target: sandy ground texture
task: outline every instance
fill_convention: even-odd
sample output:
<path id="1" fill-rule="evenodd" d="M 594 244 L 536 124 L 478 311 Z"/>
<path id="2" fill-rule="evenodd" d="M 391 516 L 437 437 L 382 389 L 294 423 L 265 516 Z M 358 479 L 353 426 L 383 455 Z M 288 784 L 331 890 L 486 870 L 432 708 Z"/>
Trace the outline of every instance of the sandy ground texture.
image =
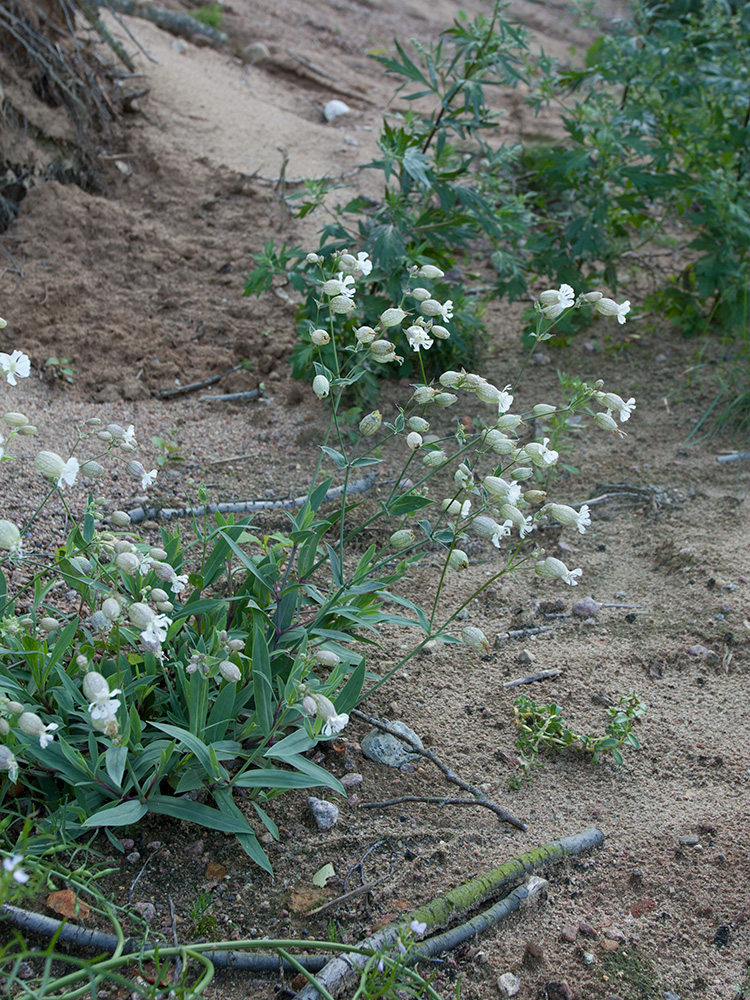
<path id="1" fill-rule="evenodd" d="M 498 979 L 509 971 L 520 979 L 520 998 L 728 1000 L 736 994 L 750 951 L 750 741 L 747 728 L 750 687 L 750 536 L 747 462 L 718 463 L 722 438 L 685 443 L 716 389 L 690 374 L 691 345 L 638 315 L 623 332 L 598 323 L 580 340 L 527 368 L 518 396 L 519 409 L 559 397 L 556 369 L 594 379 L 638 401 L 625 438 L 617 443 L 585 422 L 571 437 L 578 474 L 558 477 L 554 498 L 572 503 L 607 494 L 585 536 L 563 529 L 544 532 L 544 548 L 585 570 L 576 590 L 519 573 L 496 581 L 469 605 L 467 622 L 483 628 L 493 645 L 486 657 L 444 646 L 416 658 L 362 708 L 378 717 L 403 720 L 464 779 L 481 787 L 529 826 L 520 833 L 484 809 L 406 804 L 369 810 L 359 806 L 408 795 L 451 795 L 453 790 L 426 760 L 396 771 L 368 762 L 359 746 L 370 727 L 354 720 L 324 759 L 334 773 L 362 775 L 331 832 L 317 830 L 303 793 L 292 792 L 273 805 L 283 840 L 266 844 L 276 872 L 273 881 L 255 869 L 230 837 L 148 821 L 134 830 L 127 860 L 101 840 L 103 858 L 120 869 L 109 885 L 117 900 L 154 905 L 154 926 L 172 936 L 167 897 L 174 901 L 180 940 L 194 937 L 196 893 L 211 893 L 212 932 L 225 937 L 341 935 L 347 942 L 530 847 L 597 825 L 606 835 L 603 849 L 550 871 L 545 900 L 436 964 L 434 985 L 442 995 L 479 1000 L 507 995 Z M 32 356 L 33 376 L 13 391 L 0 386 L 0 407 L 22 410 L 39 426 L 44 447 L 64 450 L 77 423 L 92 415 L 136 426 L 147 469 L 159 456 L 151 436 L 163 437 L 182 460 L 168 462 L 152 496 L 164 506 L 193 502 L 203 482 L 212 501 L 292 495 L 304 492 L 325 426 L 324 411 L 307 386 L 292 382 L 285 359 L 294 339 L 294 304 L 270 292 L 258 301 L 241 297 L 250 258 L 270 236 L 315 246 L 317 221 L 283 223 L 277 180 L 284 155 L 289 181 L 311 174 L 347 175 L 373 155 L 381 114 L 394 90 L 368 52 L 388 50 L 393 37 L 433 38 L 458 10 L 453 2 L 236 2 L 225 6 L 231 52 L 193 46 L 135 18 L 128 23 L 156 62 L 140 61 L 151 89 L 115 147 L 105 150 L 109 189 L 100 196 L 52 181 L 32 188 L 0 242 L 7 254 L 0 278 L 1 350 L 19 346 Z M 635 691 L 649 708 L 638 730 L 642 750 L 595 766 L 575 752 L 544 760 L 529 782 L 519 782 L 511 679 L 551 667 L 561 673 L 524 690 L 538 701 L 558 700 L 573 728 L 601 730 L 607 706 Z M 501 386 L 514 381 L 524 357 L 518 338 L 519 310 L 496 304 L 488 312 L 487 378 Z M 592 38 L 566 7 L 518 1 L 512 8 L 547 48 L 562 54 Z M 18 441 L 18 461 L 2 465 L 2 516 L 21 521 L 30 512 L 36 442 Z M 164 402 L 155 393 L 227 371 L 247 357 L 254 363 L 221 381 L 222 392 L 266 386 L 261 402 L 215 404 L 194 394 Z M 447 586 L 444 603 L 462 602 L 501 568 L 494 548 L 478 545 L 468 570 Z M 222 973 L 206 995 L 229 1000 L 281 996 L 290 984 Z M 337 870 L 317 906 L 365 882 L 375 887 L 316 915 L 307 915 L 313 873 L 328 861 Z M 555 133 L 556 123 L 532 119 L 515 95 L 502 95 L 508 109 L 502 128 L 515 137 Z M 407 636 L 385 632 L 371 669 L 384 672 L 402 656 Z M 137 504 L 129 478 L 108 473 L 101 490 L 119 507 Z M 39 522 L 29 542 L 44 551 L 64 525 L 63 514 Z M 401 585 L 404 594 L 429 592 L 436 574 L 429 560 Z M 384 388 L 380 407 L 388 420 L 410 392 L 398 381 Z M 368 502 L 376 502 L 402 456 L 388 452 Z M 320 108 L 333 97 L 346 101 L 352 113 L 327 124 Z M 481 419 L 481 404 L 464 401 L 442 421 Z M 268 47 L 267 61 L 249 65 L 238 53 L 255 41 Z M 72 385 L 44 364 L 52 355 L 71 359 Z M 587 596 L 602 606 L 593 617 L 572 615 L 572 602 Z M 263 529 L 284 528 L 283 514 L 260 516 Z M 355 171 L 351 190 L 367 190 L 373 179 Z M 599 10 L 602 27 L 619 11 L 612 5 Z M 475 1 L 462 5 L 470 14 L 487 6 Z"/>

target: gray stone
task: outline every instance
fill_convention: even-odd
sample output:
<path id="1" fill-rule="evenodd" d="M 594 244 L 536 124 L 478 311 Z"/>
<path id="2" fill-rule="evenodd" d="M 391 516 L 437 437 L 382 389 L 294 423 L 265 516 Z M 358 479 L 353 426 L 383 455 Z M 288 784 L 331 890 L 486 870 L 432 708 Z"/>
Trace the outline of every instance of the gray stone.
<path id="1" fill-rule="evenodd" d="M 672 991 L 666 991 L 664 994 L 664 1000 L 681 1000 L 680 996 Z"/>
<path id="2" fill-rule="evenodd" d="M 498 979 L 498 987 L 503 990 L 507 996 L 512 997 L 516 995 L 519 992 L 521 984 L 520 979 L 510 972 L 502 974 Z"/>
<path id="3" fill-rule="evenodd" d="M 346 773 L 340 780 L 342 785 L 346 788 L 357 786 L 362 783 L 363 779 L 362 775 L 356 772 Z"/>
<path id="4" fill-rule="evenodd" d="M 363 754 L 373 762 L 383 764 L 390 767 L 399 768 L 413 760 L 418 759 L 420 755 L 416 753 L 407 745 L 388 733 L 383 733 L 377 730 L 372 730 L 362 740 L 361 747 Z M 392 728 L 414 740 L 421 749 L 423 745 L 417 734 L 402 722 L 397 721 L 389 724 Z"/>
<path id="5" fill-rule="evenodd" d="M 311 796 L 308 799 L 309 806 L 317 825 L 320 830 L 325 831 L 329 830 L 337 823 L 339 816 L 339 809 L 335 804 L 326 800 L 322 800 Z"/>
<path id="6" fill-rule="evenodd" d="M 700 837 L 696 834 L 687 834 L 678 838 L 678 843 L 683 846 L 697 846 L 700 842 Z"/>
<path id="7" fill-rule="evenodd" d="M 573 605 L 571 611 L 572 615 L 583 618 L 595 618 L 600 614 L 601 605 L 592 598 L 588 596 L 576 601 Z"/>

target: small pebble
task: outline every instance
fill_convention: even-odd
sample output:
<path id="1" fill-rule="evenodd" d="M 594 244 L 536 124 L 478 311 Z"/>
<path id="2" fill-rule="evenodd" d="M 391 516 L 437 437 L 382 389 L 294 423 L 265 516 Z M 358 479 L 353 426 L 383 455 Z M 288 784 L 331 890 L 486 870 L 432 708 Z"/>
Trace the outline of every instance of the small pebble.
<path id="1" fill-rule="evenodd" d="M 143 918 L 149 923 L 153 920 L 156 914 L 156 909 L 154 903 L 150 902 L 138 902 L 134 904 L 135 910 L 140 913 Z"/>
<path id="2" fill-rule="evenodd" d="M 583 936 L 589 939 L 597 939 L 597 933 L 593 926 L 586 922 L 580 922 L 578 930 Z"/>
<path id="3" fill-rule="evenodd" d="M 547 1000 L 575 1000 L 575 995 L 566 981 L 553 981 L 547 983 L 544 988 Z"/>
<path id="4" fill-rule="evenodd" d="M 339 818 L 339 808 L 333 803 L 310 796 L 308 799 L 309 806 L 318 827 L 322 831 L 330 830 L 337 822 Z"/>
<path id="5" fill-rule="evenodd" d="M 327 122 L 330 122 L 340 116 L 351 113 L 351 109 L 341 100 L 334 99 L 327 102 L 323 109 L 323 114 Z"/>
<path id="6" fill-rule="evenodd" d="M 23 960 L 16 969 L 16 974 L 20 980 L 29 980 L 35 977 L 36 973 L 30 964 Z"/>
<path id="7" fill-rule="evenodd" d="M 185 854 L 191 857 L 198 858 L 204 853 L 204 840 L 199 839 L 187 845 L 184 849 Z"/>
<path id="8" fill-rule="evenodd" d="M 545 959 L 542 945 L 535 941 L 527 941 L 525 948 L 522 963 L 526 968 L 535 969 L 543 965 Z"/>
<path id="9" fill-rule="evenodd" d="M 573 615 L 582 618 L 596 618 L 599 614 L 602 606 L 592 598 L 587 596 L 576 601 L 573 605 L 571 611 Z"/>
<path id="10" fill-rule="evenodd" d="M 133 851 L 135 844 L 134 840 L 129 838 L 124 838 L 121 840 L 121 844 L 125 852 Z"/>
<path id="11" fill-rule="evenodd" d="M 536 658 L 534 654 L 527 649 L 523 649 L 516 658 L 517 662 L 522 665 L 529 665 L 535 662 Z"/>
<path id="12" fill-rule="evenodd" d="M 520 979 L 511 972 L 506 972 L 498 978 L 498 987 L 504 991 L 506 995 L 510 997 L 514 996 L 519 992 L 521 984 Z"/>
<path id="13" fill-rule="evenodd" d="M 563 553 L 570 554 L 574 553 L 574 549 L 567 543 L 563 541 L 560 541 L 557 546 L 558 550 Z"/>
<path id="14" fill-rule="evenodd" d="M 584 963 L 588 966 L 592 966 L 597 961 L 593 953 L 584 951 L 582 955 Z"/>
<path id="15" fill-rule="evenodd" d="M 617 951 L 620 945 L 620 941 L 606 938 L 602 941 L 601 945 L 604 951 L 608 952 L 612 952 Z"/>
<path id="16" fill-rule="evenodd" d="M 681 1000 L 681 997 L 672 991 L 666 991 L 664 994 L 664 1000 Z"/>
<path id="17" fill-rule="evenodd" d="M 355 772 L 345 774 L 340 780 L 343 786 L 348 788 L 356 786 L 362 783 L 363 779 L 362 775 Z"/>
<path id="18" fill-rule="evenodd" d="M 678 843 L 683 846 L 697 846 L 700 842 L 700 837 L 696 834 L 689 834 L 678 837 Z"/>
<path id="19" fill-rule="evenodd" d="M 465 620 L 468 616 L 469 612 L 466 608 L 462 608 L 456 615 L 457 620 Z"/>
<path id="20" fill-rule="evenodd" d="M 570 943 L 575 942 L 577 935 L 577 928 L 572 925 L 566 925 L 560 933 L 560 940 Z"/>
<path id="21" fill-rule="evenodd" d="M 140 852 L 136 851 L 133 851 L 126 856 L 126 860 L 131 864 L 134 864 L 140 860 L 141 856 Z"/>

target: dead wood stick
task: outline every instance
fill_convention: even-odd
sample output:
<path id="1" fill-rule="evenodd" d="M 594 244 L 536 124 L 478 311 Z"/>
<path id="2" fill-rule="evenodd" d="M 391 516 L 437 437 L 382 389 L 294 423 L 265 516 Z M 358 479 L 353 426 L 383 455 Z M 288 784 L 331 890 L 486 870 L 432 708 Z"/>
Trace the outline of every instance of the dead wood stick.
<path id="1" fill-rule="evenodd" d="M 476 799 L 454 798 L 434 796 L 419 796 L 408 795 L 377 802 L 363 802 L 357 803 L 357 808 L 383 808 L 405 803 L 422 803 L 439 805 L 478 806 L 487 807 L 494 811 L 494 804 Z"/>
<path id="2" fill-rule="evenodd" d="M 548 632 L 554 630 L 555 626 L 543 626 L 539 627 L 530 627 L 522 629 L 514 630 L 502 633 L 498 633 L 497 638 L 498 640 L 510 638 L 513 639 L 521 638 L 529 635 L 533 635 Z"/>
<path id="3" fill-rule="evenodd" d="M 357 944 L 368 954 L 351 954 L 335 958 L 328 963 L 317 977 L 317 981 L 333 996 L 339 995 L 367 963 L 372 953 L 392 948 L 403 934 L 409 934 L 409 925 L 414 920 L 427 924 L 427 934 L 444 929 L 490 899 L 502 896 L 528 876 L 565 857 L 579 855 L 602 845 L 604 841 L 604 834 L 598 828 L 590 828 L 580 833 L 539 847 L 504 863 L 487 873 L 476 877 L 428 903 Z M 321 994 L 315 985 L 307 983 L 295 996 L 294 1000 L 319 1000 Z M 429 939 L 419 948 L 430 948 Z"/>
<path id="4" fill-rule="evenodd" d="M 307 502 L 308 496 L 304 496 L 282 500 L 251 500 L 213 504 L 203 506 L 178 508 L 138 507 L 128 512 L 132 524 L 148 520 L 160 519 L 169 520 L 185 517 L 202 518 L 205 514 L 224 513 L 249 513 L 274 509 L 285 509 L 297 506 L 301 507 Z M 347 485 L 347 494 L 364 492 L 372 486 L 377 478 L 377 473 L 373 473 Z M 344 485 L 330 488 L 323 499 L 323 503 L 342 496 Z"/>
<path id="5" fill-rule="evenodd" d="M 316 908 L 305 912 L 306 917 L 323 913 L 364 893 L 370 892 L 373 888 L 385 881 L 389 876 L 387 875 L 382 877 L 374 882 L 364 884 L 339 896 Z"/>
<path id="6" fill-rule="evenodd" d="M 217 45 L 224 45 L 228 40 L 228 36 L 223 32 L 201 22 L 189 15 L 163 9 L 142 0 L 107 0 L 107 6 L 118 13 L 150 20 L 160 28 L 174 35 L 186 37 L 190 39 L 201 35 Z"/>
<path id="7" fill-rule="evenodd" d="M 245 400 L 258 398 L 261 394 L 260 387 L 253 390 L 249 390 L 238 392 L 225 394 L 211 395 L 205 395 L 200 397 L 201 402 L 209 401 L 210 402 L 223 402 Z"/>
<path id="8" fill-rule="evenodd" d="M 224 373 L 202 380 L 162 391 L 156 393 L 156 398 L 164 399 L 188 393 L 215 384 L 224 378 L 243 367 L 243 364 L 238 364 Z"/>
<path id="9" fill-rule="evenodd" d="M 542 670 L 526 676 L 514 679 L 510 681 L 503 683 L 503 688 L 511 688 L 555 677 L 559 676 L 562 672 L 562 668 L 551 668 Z"/>
<path id="10" fill-rule="evenodd" d="M 750 459 L 750 452 L 737 452 L 730 454 L 717 456 L 717 462 L 724 463 Z"/>
<path id="11" fill-rule="evenodd" d="M 509 823 L 518 829 L 524 831 L 528 828 L 525 824 L 500 806 L 488 799 L 480 790 L 461 779 L 449 768 L 431 751 L 419 746 L 415 740 L 391 726 L 376 719 L 356 709 L 352 709 L 350 715 L 360 719 L 403 742 L 413 749 L 415 753 L 428 759 L 440 769 L 448 781 L 474 796 L 477 804 L 481 804 L 495 813 L 501 821 Z"/>

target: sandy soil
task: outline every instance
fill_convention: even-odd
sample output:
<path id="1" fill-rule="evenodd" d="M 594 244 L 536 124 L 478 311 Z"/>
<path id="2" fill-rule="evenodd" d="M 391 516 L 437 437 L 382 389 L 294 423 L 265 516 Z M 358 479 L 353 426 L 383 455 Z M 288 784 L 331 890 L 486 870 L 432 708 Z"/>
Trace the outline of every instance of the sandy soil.
<path id="1" fill-rule="evenodd" d="M 209 884 L 219 933 L 235 936 L 339 933 L 347 940 L 534 845 L 596 825 L 607 835 L 603 850 L 552 871 L 546 901 L 437 965 L 435 987 L 447 997 L 460 976 L 463 1000 L 504 996 L 497 977 L 512 970 L 521 978 L 520 998 L 559 996 L 547 984 L 564 981 L 579 1000 L 662 998 L 725 1000 L 735 995 L 750 951 L 750 742 L 748 738 L 750 578 L 747 462 L 717 463 L 722 440 L 685 441 L 712 396 L 688 375 L 691 346 L 645 317 L 630 324 L 622 342 L 604 324 L 525 374 L 519 404 L 557 398 L 556 368 L 606 383 L 639 401 L 625 440 L 617 445 L 585 425 L 575 436 L 577 476 L 561 477 L 555 487 L 560 502 L 580 502 L 622 482 L 646 491 L 638 498 L 600 504 L 587 535 L 548 531 L 544 546 L 585 568 L 576 592 L 520 574 L 497 583 L 470 607 L 468 620 L 493 637 L 514 629 L 554 626 L 520 641 L 500 638 L 485 658 L 445 648 L 415 659 L 365 706 L 366 711 L 406 722 L 466 780 L 482 786 L 529 826 L 522 834 L 483 810 L 416 806 L 363 810 L 352 800 L 331 833 L 317 832 L 302 794 L 290 793 L 275 805 L 283 842 L 269 845 L 276 878 L 261 875 L 229 838 L 147 822 L 132 833 L 140 857 L 125 862 L 103 841 L 102 852 L 121 869 L 110 886 L 122 902 L 147 857 L 132 900 L 157 906 L 156 926 L 168 926 L 168 894 L 188 940 L 196 891 Z M 318 222 L 286 220 L 283 234 L 276 179 L 285 153 L 287 178 L 348 173 L 373 155 L 381 113 L 391 100 L 393 87 L 367 53 L 388 49 L 392 38 L 433 37 L 457 11 L 453 2 L 234 2 L 224 9 L 234 51 L 263 40 L 272 58 L 250 67 L 233 54 L 184 43 L 137 19 L 128 23 L 157 63 L 141 62 L 151 90 L 116 147 L 104 151 L 109 190 L 100 196 L 54 182 L 33 186 L 1 242 L 9 257 L 0 276 L 1 350 L 19 345 L 32 356 L 33 376 L 12 393 L 0 386 L 0 406 L 23 410 L 41 429 L 45 446 L 63 450 L 73 424 L 91 415 L 137 425 L 139 439 L 168 438 L 184 461 L 169 463 L 155 497 L 163 505 L 193 500 L 202 481 L 214 501 L 262 497 L 304 491 L 325 419 L 311 391 L 290 381 L 285 360 L 294 339 L 294 305 L 270 293 L 258 301 L 241 298 L 250 256 L 271 236 L 314 247 Z M 512 705 L 518 692 L 502 684 L 533 669 L 518 660 L 524 649 L 534 657 L 533 668 L 560 667 L 561 675 L 526 689 L 537 701 L 558 700 L 572 725 L 595 730 L 603 726 L 604 706 L 635 690 L 648 705 L 639 752 L 628 752 L 623 765 L 589 763 L 574 753 L 545 760 L 529 782 L 509 790 L 517 769 Z M 427 762 L 397 773 L 366 761 L 358 746 L 368 727 L 355 721 L 325 762 L 335 773 L 359 772 L 358 802 L 451 792 Z M 363 866 L 363 881 L 383 879 L 372 892 L 317 917 L 297 912 L 313 873 L 329 860 L 338 872 L 327 896 L 342 893 L 345 875 L 378 842 Z M 520 0 L 511 9 L 535 31 L 543 48 L 564 52 L 591 37 L 568 10 Z M 500 386 L 512 381 L 523 360 L 515 310 L 494 305 L 486 376 Z M 190 396 L 165 402 L 155 392 L 226 371 L 246 357 L 254 364 L 221 382 L 224 391 L 267 385 L 263 403 L 219 405 Z M 3 464 L 3 516 L 19 519 L 27 514 L 33 445 L 25 442 L 18 462 Z M 469 570 L 446 592 L 446 604 L 471 592 L 500 567 L 494 549 L 479 547 Z M 278 993 L 278 978 L 265 983 L 222 974 L 208 996 L 267 998 Z M 530 119 L 515 95 L 506 95 L 506 135 L 554 134 L 555 122 Z M 385 634 L 372 668 L 384 671 L 400 657 L 404 637 Z M 73 384 L 53 378 L 44 363 L 51 354 L 72 359 Z M 135 504 L 129 481 L 112 477 L 102 487 L 120 505 Z M 605 606 L 591 621 L 570 615 L 573 600 L 589 595 Z M 349 103 L 353 113 L 326 124 L 320 107 L 333 96 Z M 397 383 L 384 390 L 381 408 L 388 419 L 409 391 Z M 418 592 L 431 585 L 429 565 L 408 584 Z M 44 549 L 57 525 L 51 520 L 33 538 Z M 211 861 L 227 868 L 218 882 L 206 870 Z M 365 188 L 372 180 L 356 172 L 349 183 Z M 268 527 L 284 522 L 278 513 L 260 519 Z M 602 28 L 618 8 L 600 9 Z M 541 948 L 541 962 L 528 953 L 530 941 Z M 475 0 L 462 6 L 471 14 L 485 6 Z M 480 415 L 464 402 L 459 418 Z M 397 458 L 387 454 L 383 479 Z"/>

